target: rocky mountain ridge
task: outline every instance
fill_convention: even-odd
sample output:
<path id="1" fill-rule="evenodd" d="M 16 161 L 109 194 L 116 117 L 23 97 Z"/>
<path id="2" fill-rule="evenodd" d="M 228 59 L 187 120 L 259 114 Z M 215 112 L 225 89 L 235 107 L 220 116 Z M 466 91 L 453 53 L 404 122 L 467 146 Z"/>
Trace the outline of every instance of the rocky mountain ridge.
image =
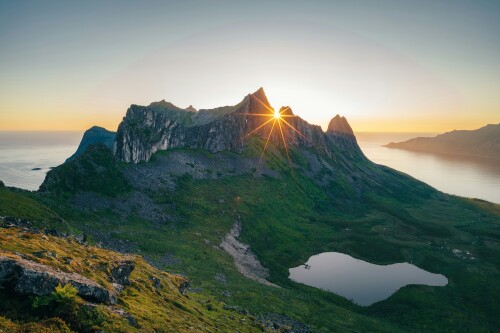
<path id="1" fill-rule="evenodd" d="M 255 134 L 265 139 L 269 138 L 274 112 L 266 96 L 264 90 L 261 88 L 252 94 L 248 95 L 237 105 L 197 111 L 191 106 L 186 109 L 181 109 L 166 101 L 155 102 L 147 106 L 131 105 L 118 128 L 114 145 L 114 152 L 119 160 L 136 163 L 149 160 L 156 151 L 174 148 L 181 148 L 204 149 L 214 153 L 222 151 L 242 152 L 250 135 Z M 312 148 L 330 156 L 335 149 L 348 150 L 353 148 L 356 153 L 360 152 L 351 129 L 344 117 L 337 116 L 333 118 L 326 133 L 318 126 L 310 124 L 294 114 L 290 107 L 283 107 L 279 110 L 283 114 L 282 125 L 283 136 L 288 145 Z M 280 132 L 276 129 L 270 139 L 278 143 L 283 139 Z M 285 127 L 285 122 L 290 125 Z"/>

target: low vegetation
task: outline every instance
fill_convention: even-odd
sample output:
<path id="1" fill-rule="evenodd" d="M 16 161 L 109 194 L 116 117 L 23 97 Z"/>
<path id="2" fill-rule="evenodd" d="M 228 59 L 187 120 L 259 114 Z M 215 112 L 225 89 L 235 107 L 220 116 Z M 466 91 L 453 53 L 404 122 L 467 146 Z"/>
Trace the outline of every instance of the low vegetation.
<path id="1" fill-rule="evenodd" d="M 126 250 L 142 256 L 134 256 L 137 267 L 131 275 L 133 283 L 120 294 L 118 306 L 134 317 L 140 327 L 100 306 L 94 307 L 98 314 L 79 313 L 82 323 L 75 323 L 63 316 L 40 315 L 34 310 L 22 315 L 23 301 L 16 299 L 17 307 L 6 307 L 6 298 L 0 296 L 0 326 L 38 325 L 40 330 L 61 324 L 61 330 L 90 331 L 94 328 L 84 323 L 93 322 L 107 331 L 181 331 L 186 330 L 231 332 L 262 331 L 260 324 L 276 318 L 304 323 L 316 332 L 492 332 L 500 330 L 499 310 L 500 287 L 497 282 L 500 275 L 500 209 L 498 205 L 446 195 L 424 184 L 390 169 L 367 164 L 349 173 L 343 172 L 340 161 L 336 170 L 323 170 L 320 175 L 332 176 L 332 182 L 319 184 L 305 175 L 311 167 L 301 151 L 292 151 L 291 156 L 296 168 L 291 172 L 283 148 L 269 147 L 268 166 L 279 173 L 279 178 L 251 174 L 222 176 L 214 179 L 194 179 L 191 175 L 173 176 L 174 188 L 142 190 L 168 219 L 160 223 L 142 215 L 137 207 L 125 216 L 112 208 L 92 209 L 75 208 L 71 201 L 78 188 L 123 200 L 138 192 L 119 176 L 124 165 L 102 163 L 113 170 L 108 184 L 76 178 L 68 179 L 75 170 L 65 168 L 54 185 L 57 190 L 47 193 L 32 193 L 0 188 L 0 209 L 2 214 L 52 223 L 63 219 L 73 233 L 89 233 L 89 243 L 127 244 Z M 339 251 L 376 264 L 410 262 L 428 271 L 445 275 L 450 282 L 444 287 L 406 286 L 387 299 L 368 307 L 360 307 L 337 295 L 293 282 L 288 279 L 288 269 L 303 263 L 312 255 L 324 251 Z M 71 239 L 41 236 L 5 229 L 0 238 L 0 250 L 26 254 L 32 259 L 66 270 L 74 270 L 110 288 L 106 264 L 123 255 L 96 247 L 83 246 Z M 241 241 L 250 245 L 264 266 L 270 269 L 270 280 L 282 288 L 265 286 L 244 277 L 236 269 L 231 257 L 219 248 L 219 244 L 237 219 L 242 225 Z M 191 287 L 187 298 L 178 292 L 179 277 L 173 273 L 189 277 Z M 261 140 L 253 139 L 244 156 L 258 156 Z M 57 252 L 57 258 L 35 258 L 29 254 L 42 250 Z M 159 291 L 152 286 L 149 276 L 158 276 L 166 287 Z M 62 257 L 72 257 L 70 266 L 61 262 Z M 162 272 L 150 266 L 142 258 L 168 273 Z"/>

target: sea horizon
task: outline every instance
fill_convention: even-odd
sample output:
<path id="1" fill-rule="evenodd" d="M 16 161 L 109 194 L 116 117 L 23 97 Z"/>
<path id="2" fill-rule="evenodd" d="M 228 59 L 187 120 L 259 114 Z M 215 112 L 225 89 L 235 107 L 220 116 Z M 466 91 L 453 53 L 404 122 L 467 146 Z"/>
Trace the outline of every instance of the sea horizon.
<path id="1" fill-rule="evenodd" d="M 420 136 L 433 136 L 439 133 L 421 132 L 361 132 L 354 132 L 359 145 L 366 156 L 375 163 L 384 165 L 405 173 L 443 192 L 464 197 L 481 199 L 500 204 L 500 163 L 494 159 L 475 158 L 466 156 L 447 155 L 417 152 L 387 148 L 382 145 L 395 141 L 401 141 Z M 45 178 L 47 172 L 61 164 L 75 152 L 83 135 L 84 131 L 0 131 L 0 178 L 6 185 L 32 191 L 37 190 Z"/>

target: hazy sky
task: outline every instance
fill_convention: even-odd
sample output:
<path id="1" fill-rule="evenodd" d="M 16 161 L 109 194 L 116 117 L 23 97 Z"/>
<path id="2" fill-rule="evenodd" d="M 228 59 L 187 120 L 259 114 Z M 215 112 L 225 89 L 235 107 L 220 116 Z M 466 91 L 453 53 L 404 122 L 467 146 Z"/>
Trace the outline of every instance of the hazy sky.
<path id="1" fill-rule="evenodd" d="M 163 98 L 181 107 L 207 108 L 236 104 L 247 94 L 263 86 L 273 106 L 289 105 L 301 118 L 324 127 L 337 112 L 347 117 L 355 131 L 409 131 L 438 132 L 456 129 L 472 129 L 500 121 L 500 0 L 362 1 L 236 1 L 17 1 L 2 0 L 0 4 L 0 130 L 82 130 L 98 124 L 114 131 L 131 103 L 144 105 Z"/>

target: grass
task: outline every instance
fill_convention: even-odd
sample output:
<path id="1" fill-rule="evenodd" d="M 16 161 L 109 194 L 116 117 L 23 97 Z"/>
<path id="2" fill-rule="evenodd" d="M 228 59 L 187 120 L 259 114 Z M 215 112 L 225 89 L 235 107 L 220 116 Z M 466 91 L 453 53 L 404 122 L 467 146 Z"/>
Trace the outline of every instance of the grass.
<path id="1" fill-rule="evenodd" d="M 114 156 L 109 148 L 102 144 L 95 144 L 88 147 L 78 158 L 63 164 L 48 172 L 47 176 L 40 189 L 44 192 L 48 192 L 60 196 L 67 196 L 78 191 L 90 191 L 102 194 L 106 196 L 113 197 L 128 192 L 131 188 L 120 171 L 121 166 Z"/>
<path id="2" fill-rule="evenodd" d="M 279 147 L 271 147 L 268 166 L 280 172 L 282 179 L 244 175 L 197 181 L 188 176 L 178 177 L 175 193 L 166 189 L 147 193 L 156 203 L 164 206 L 175 221 L 160 226 L 133 214 L 125 219 L 108 210 L 80 212 L 70 208 L 67 197 L 22 193 L 15 193 L 34 205 L 39 202 L 56 216 L 62 216 L 75 230 L 85 225 L 97 233 L 109 233 L 116 239 L 128 240 L 135 244 L 137 253 L 157 261 L 167 254 L 179 262 L 162 266 L 163 270 L 188 276 L 200 302 L 210 299 L 218 305 L 227 304 L 244 308 L 256 315 L 274 313 L 283 314 L 311 325 L 314 329 L 327 332 L 446 332 L 457 331 L 484 332 L 500 330 L 500 321 L 498 317 L 500 292 L 497 281 L 500 275 L 500 206 L 481 201 L 464 199 L 443 194 L 411 178 L 384 167 L 376 167 L 365 161 L 351 166 L 345 161 L 328 161 L 336 168 L 323 174 L 333 180 L 321 186 L 302 174 L 310 168 L 300 151 L 293 151 L 291 157 L 302 167 L 291 173 Z M 337 295 L 295 283 L 288 279 L 288 269 L 303 263 L 312 255 L 325 251 L 339 251 L 376 264 L 410 262 L 428 271 L 443 274 L 450 280 L 446 287 L 405 286 L 388 299 L 368 307 L 360 307 Z M 266 287 L 246 278 L 236 270 L 232 258 L 217 246 L 238 217 L 243 225 L 241 240 L 250 245 L 263 264 L 270 269 L 270 280 L 283 288 Z M 128 301 L 139 308 L 152 295 L 135 291 L 125 295 Z M 197 310 L 172 301 L 170 310 L 196 316 Z M 254 139 L 243 156 L 255 156 L 263 142 Z M 457 256 L 454 249 L 470 252 L 474 258 Z M 206 320 L 218 320 L 211 311 Z M 126 196 L 128 192 L 123 190 L 115 195 Z M 20 216 L 30 210 L 17 210 Z M 215 278 L 223 274 L 226 281 Z"/>
<path id="3" fill-rule="evenodd" d="M 221 303 L 206 295 L 192 293 L 188 296 L 183 296 L 178 289 L 185 278 L 160 271 L 150 266 L 140 256 L 127 256 L 103 249 L 81 245 L 69 239 L 20 232 L 16 229 L 4 229 L 0 237 L 0 255 L 5 256 L 17 257 L 16 253 L 22 253 L 27 259 L 71 273 L 77 273 L 92 279 L 108 289 L 112 289 L 109 279 L 110 273 L 110 265 L 114 262 L 127 259 L 135 262 L 135 268 L 130 277 L 131 285 L 126 287 L 119 295 L 117 307 L 121 308 L 133 316 L 139 325 L 131 325 L 126 319 L 116 315 L 104 306 L 98 306 L 96 311 L 90 311 L 81 300 L 77 301 L 76 307 L 71 313 L 47 311 L 42 315 L 34 310 L 30 310 L 32 299 L 15 296 L 4 290 L 0 291 L 0 328 L 33 325 L 36 332 L 43 331 L 45 320 L 56 320 L 51 315 L 56 314 L 62 318 L 61 329 L 53 332 L 64 332 L 67 328 L 82 332 L 92 332 L 98 330 L 109 332 L 193 332 L 214 332 L 227 331 L 254 332 L 262 330 L 252 317 L 224 310 Z M 50 256 L 42 257 L 33 255 L 33 252 L 42 251 L 51 252 Z M 161 288 L 154 287 L 151 277 L 157 278 L 160 282 Z M 205 304 L 211 304 L 210 311 Z M 57 258 L 66 258 L 65 262 Z"/>

